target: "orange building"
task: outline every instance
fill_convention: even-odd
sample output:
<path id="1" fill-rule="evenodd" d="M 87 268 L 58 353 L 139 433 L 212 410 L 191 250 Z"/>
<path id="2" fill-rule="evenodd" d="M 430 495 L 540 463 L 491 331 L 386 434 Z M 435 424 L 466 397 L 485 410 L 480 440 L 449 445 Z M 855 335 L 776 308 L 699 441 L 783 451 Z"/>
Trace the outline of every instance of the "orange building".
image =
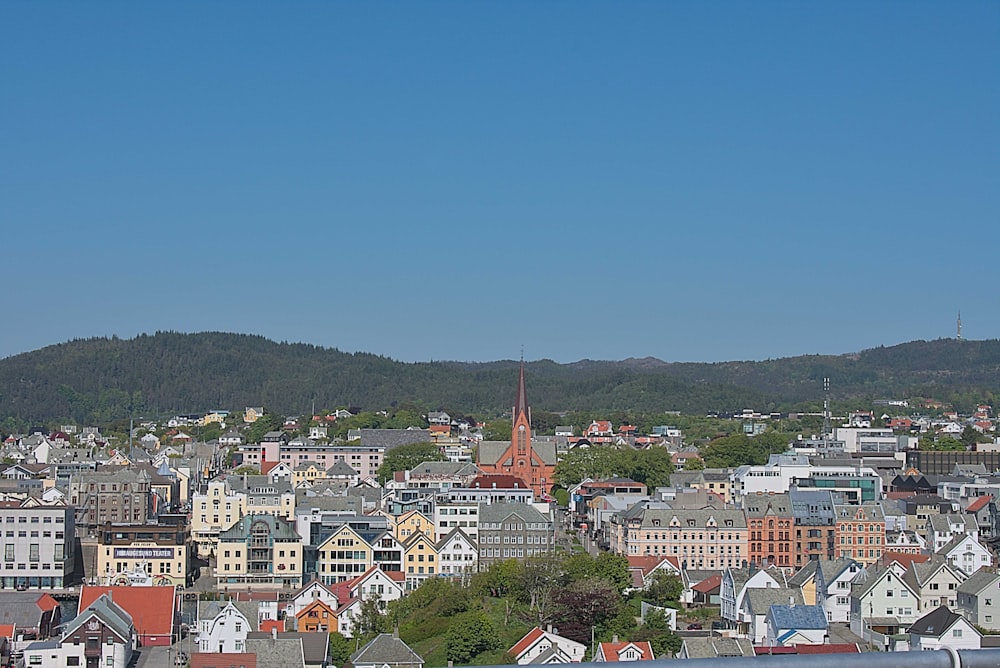
<path id="1" fill-rule="evenodd" d="M 537 498 L 546 499 L 553 484 L 552 476 L 556 465 L 556 452 L 554 442 L 545 442 L 533 443 L 531 430 L 530 409 L 527 403 L 525 385 L 524 364 L 522 360 L 520 368 L 516 402 L 512 414 L 512 433 L 510 443 L 485 441 L 480 444 L 477 454 L 477 465 L 485 474 L 506 474 L 515 476 L 527 482 Z"/>

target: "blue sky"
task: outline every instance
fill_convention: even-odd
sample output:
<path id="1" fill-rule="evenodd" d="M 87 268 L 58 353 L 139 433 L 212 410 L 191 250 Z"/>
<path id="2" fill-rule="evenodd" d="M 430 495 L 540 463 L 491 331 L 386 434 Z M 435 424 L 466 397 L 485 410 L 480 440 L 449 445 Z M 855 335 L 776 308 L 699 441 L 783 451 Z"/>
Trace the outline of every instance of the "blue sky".
<path id="1" fill-rule="evenodd" d="M 998 338 L 995 256 L 1000 239 L 1000 3 L 992 2 L 347 2 L 0 3 L 0 228 L 4 275 L 0 299 L 0 358 L 75 338 L 170 330 L 243 332 L 413 361 L 511 359 L 578 360 L 653 356 L 670 361 L 716 361 L 844 352 L 953 335 L 959 309 L 966 339 Z"/>

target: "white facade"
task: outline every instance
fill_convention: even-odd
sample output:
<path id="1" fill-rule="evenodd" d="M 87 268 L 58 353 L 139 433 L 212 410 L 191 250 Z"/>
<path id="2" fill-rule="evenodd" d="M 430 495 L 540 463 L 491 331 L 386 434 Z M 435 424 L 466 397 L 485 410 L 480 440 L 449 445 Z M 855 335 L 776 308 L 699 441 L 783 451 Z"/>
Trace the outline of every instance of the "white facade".
<path id="1" fill-rule="evenodd" d="M 213 619 L 199 620 L 199 651 L 203 653 L 241 653 L 245 651 L 247 635 L 252 630 L 250 621 L 238 610 L 231 600 Z"/>

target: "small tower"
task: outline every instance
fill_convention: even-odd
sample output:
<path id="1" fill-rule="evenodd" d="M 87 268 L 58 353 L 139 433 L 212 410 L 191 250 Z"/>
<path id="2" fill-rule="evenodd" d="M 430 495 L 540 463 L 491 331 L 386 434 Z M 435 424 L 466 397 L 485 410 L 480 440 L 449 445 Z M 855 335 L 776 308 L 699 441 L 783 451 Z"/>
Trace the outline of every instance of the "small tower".
<path id="1" fill-rule="evenodd" d="M 960 310 L 959 309 L 957 319 L 957 329 L 956 340 L 962 340 L 962 326 Z"/>

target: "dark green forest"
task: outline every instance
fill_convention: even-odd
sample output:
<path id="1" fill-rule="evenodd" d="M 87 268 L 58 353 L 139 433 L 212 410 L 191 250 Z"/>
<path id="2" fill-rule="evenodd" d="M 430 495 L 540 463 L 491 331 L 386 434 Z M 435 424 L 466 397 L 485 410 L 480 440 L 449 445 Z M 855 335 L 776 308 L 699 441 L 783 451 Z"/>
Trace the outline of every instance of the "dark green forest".
<path id="1" fill-rule="evenodd" d="M 0 360 L 0 418 L 40 424 L 69 419 L 81 423 L 104 423 L 131 415 L 152 417 L 220 408 L 239 411 L 246 406 L 263 406 L 268 410 L 292 416 L 323 408 L 354 407 L 368 410 L 405 406 L 487 417 L 501 415 L 514 401 L 518 361 L 475 363 L 449 362 L 405 363 L 369 353 L 348 353 L 306 344 L 273 342 L 260 336 L 214 332 L 190 334 L 161 332 L 129 339 L 99 338 L 75 340 Z M 753 408 L 760 411 L 819 410 L 823 399 L 823 377 L 831 378 L 831 399 L 861 408 L 875 399 L 931 398 L 968 412 L 978 403 L 992 403 L 1000 385 L 1000 342 L 941 339 L 881 347 L 846 355 L 811 355 L 772 360 L 713 363 L 670 363 L 651 358 L 559 364 L 546 359 L 526 364 L 529 401 L 535 411 L 603 410 L 648 413 L 675 411 L 693 415 Z"/>

